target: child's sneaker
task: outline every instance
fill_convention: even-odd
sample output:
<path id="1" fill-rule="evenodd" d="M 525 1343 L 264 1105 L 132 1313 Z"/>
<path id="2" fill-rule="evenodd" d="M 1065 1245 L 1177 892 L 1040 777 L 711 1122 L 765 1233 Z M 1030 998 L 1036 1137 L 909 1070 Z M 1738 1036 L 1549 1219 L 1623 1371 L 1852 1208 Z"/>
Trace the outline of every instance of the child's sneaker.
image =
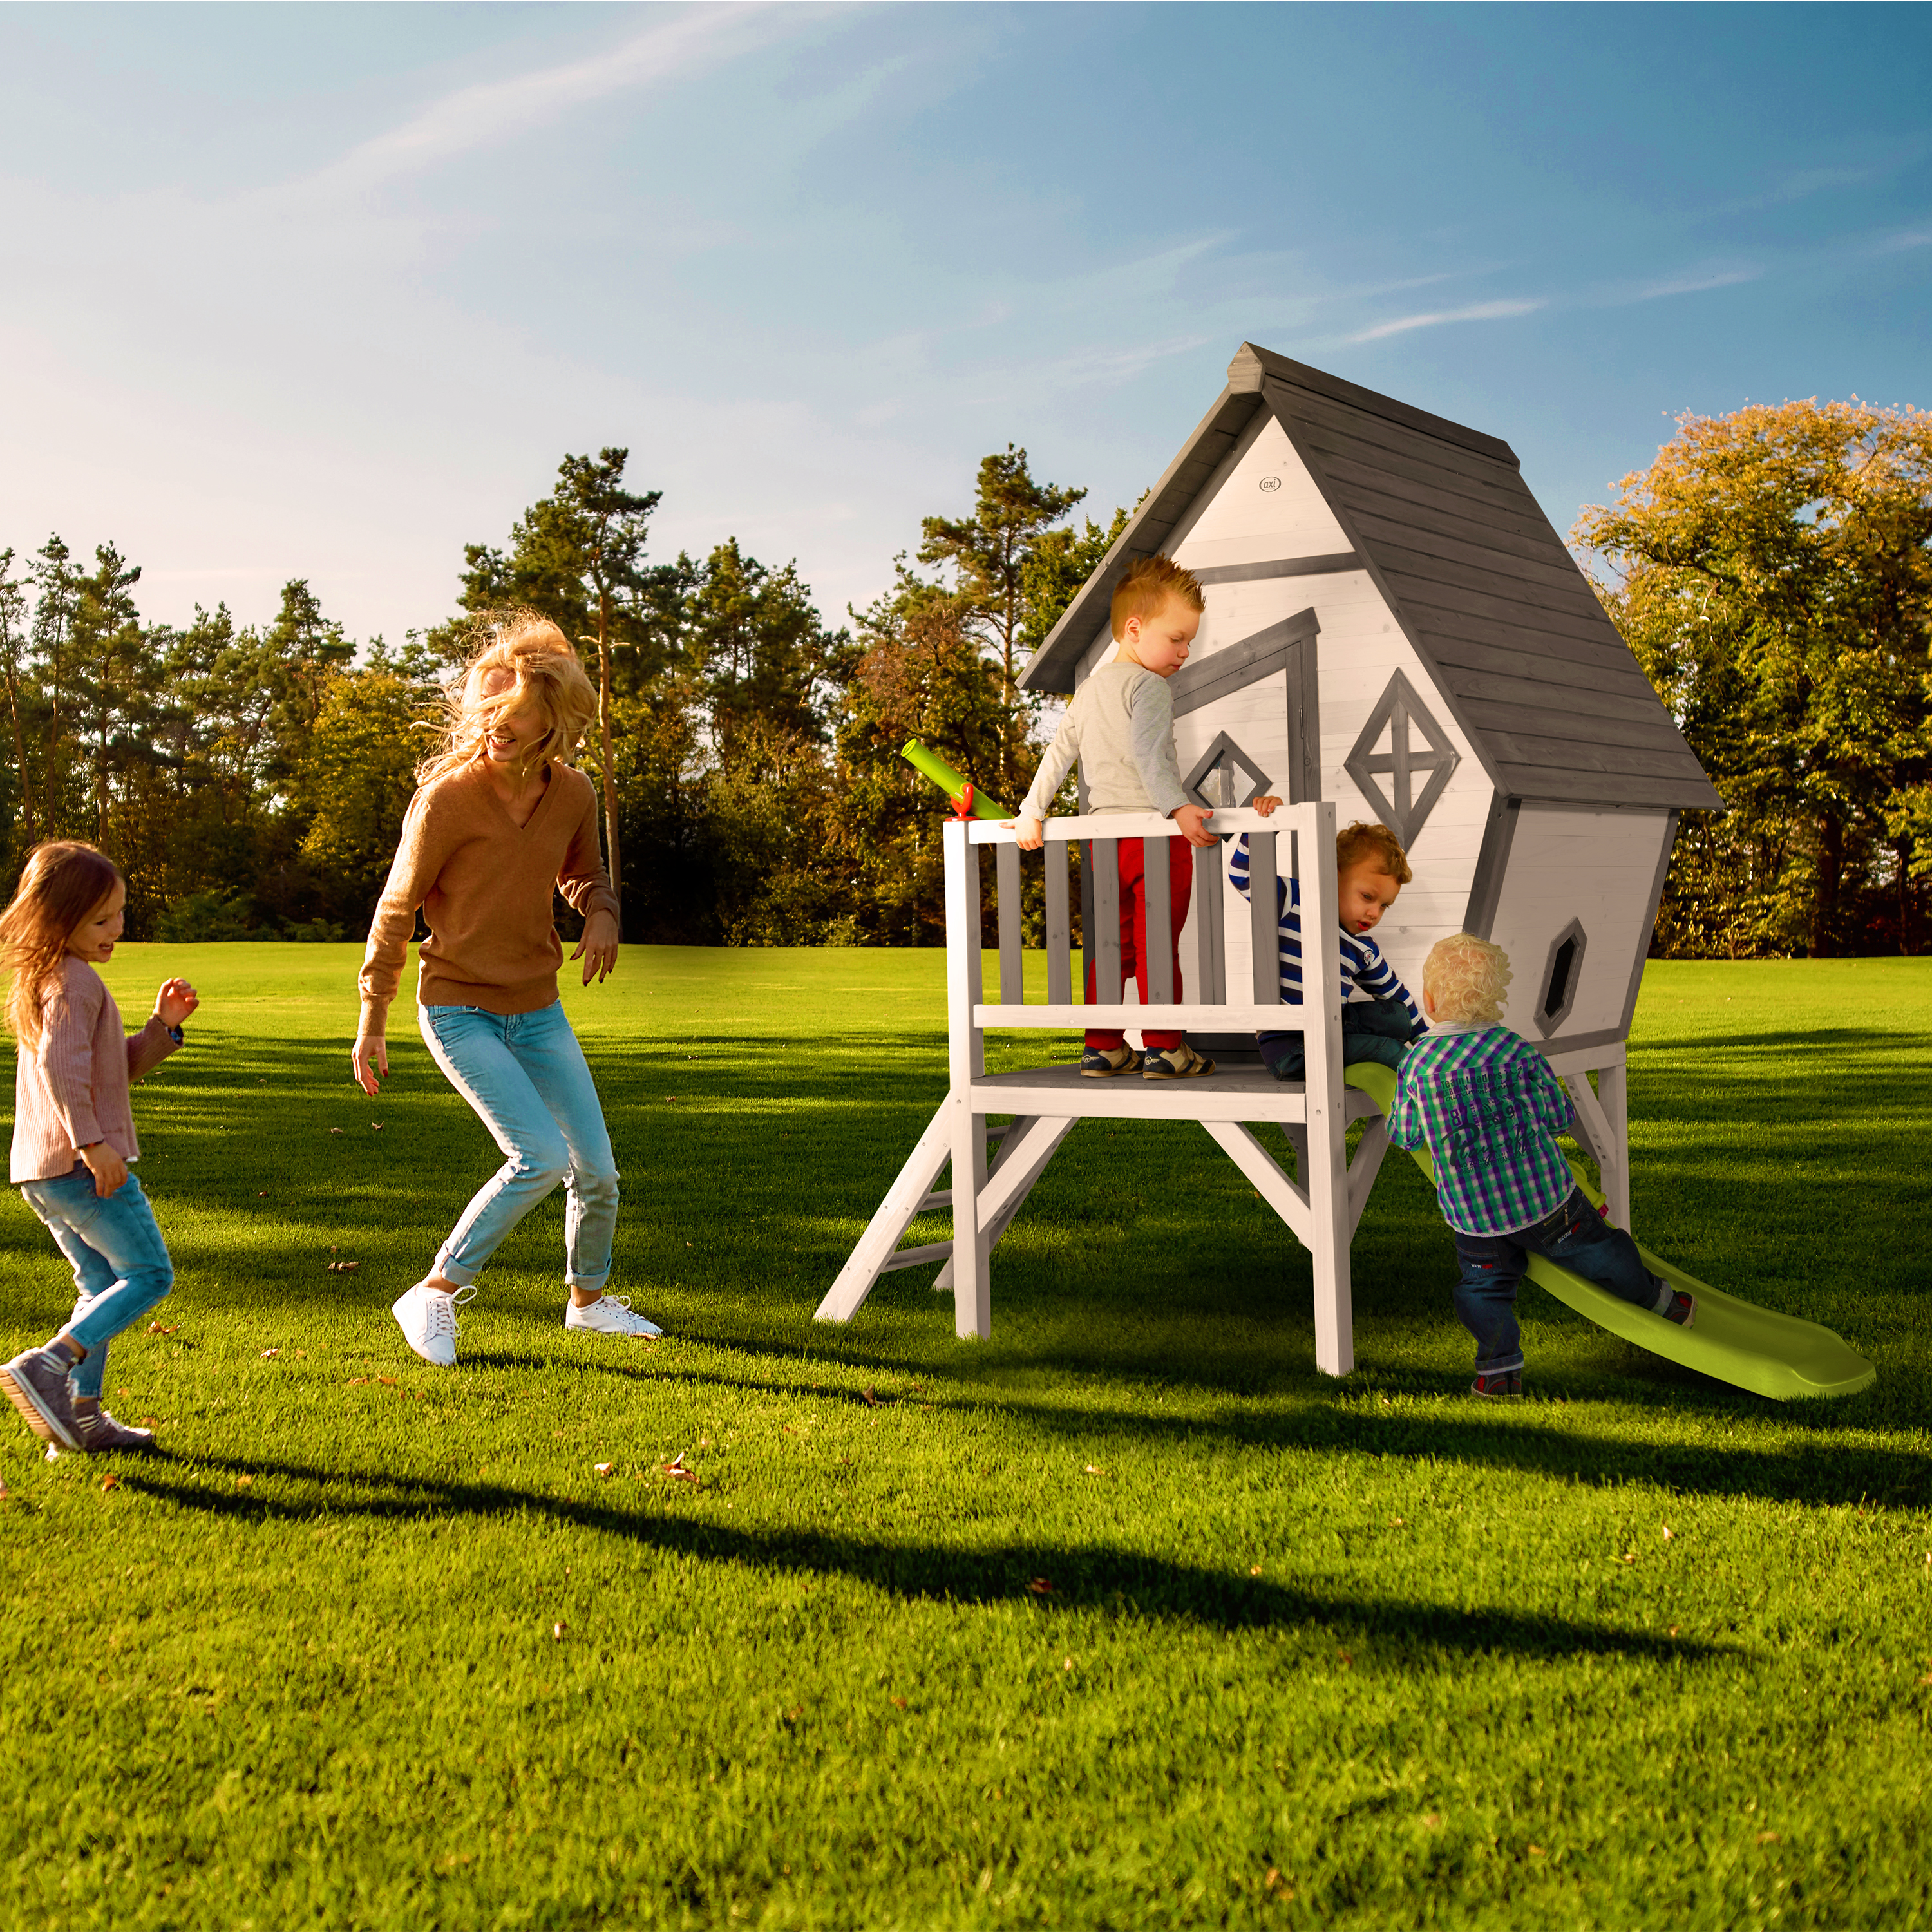
<path id="1" fill-rule="evenodd" d="M 1115 1049 L 1086 1049 L 1083 1053 L 1079 1069 L 1083 1077 L 1107 1078 L 1141 1070 L 1143 1056 L 1137 1051 L 1124 1045 Z"/>
<path id="2" fill-rule="evenodd" d="M 1147 1052 L 1142 1070 L 1144 1078 L 1152 1080 L 1202 1077 L 1214 1073 L 1216 1064 L 1184 1042 L 1175 1048 Z"/>
<path id="3" fill-rule="evenodd" d="M 70 1370 L 43 1347 L 28 1350 L 0 1367 L 0 1386 L 38 1438 L 51 1444 L 71 1450 L 80 1446 L 71 1403 Z"/>
<path id="4" fill-rule="evenodd" d="M 1695 1297 L 1684 1291 L 1672 1291 L 1670 1303 L 1658 1311 L 1664 1318 L 1688 1330 L 1694 1326 L 1696 1310 Z"/>
<path id="5" fill-rule="evenodd" d="M 1488 1399 L 1521 1398 L 1522 1392 L 1522 1371 L 1519 1369 L 1500 1372 L 1479 1372 L 1472 1386 L 1472 1394 Z"/>

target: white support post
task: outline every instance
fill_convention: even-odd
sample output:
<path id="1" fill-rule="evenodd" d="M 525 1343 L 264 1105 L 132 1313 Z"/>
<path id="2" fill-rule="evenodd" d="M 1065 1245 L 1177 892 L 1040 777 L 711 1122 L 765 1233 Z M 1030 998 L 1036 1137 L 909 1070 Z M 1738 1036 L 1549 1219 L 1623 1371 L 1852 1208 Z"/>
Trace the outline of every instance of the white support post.
<path id="1" fill-rule="evenodd" d="M 940 1106 L 815 1313 L 815 1320 L 845 1322 L 854 1318 L 882 1273 L 910 1263 L 894 1260 L 898 1242 L 923 1205 L 950 1157 L 951 1121 L 947 1105 Z"/>
<path id="2" fill-rule="evenodd" d="M 974 1020 L 983 996 L 977 850 L 968 841 L 968 824 L 953 819 L 944 827 L 948 1001 L 950 1091 L 947 1102 L 952 1162 L 953 1270 L 956 1334 L 962 1338 L 985 1338 L 991 1334 L 989 1246 L 978 1212 L 987 1174 L 986 1115 L 973 1112 L 972 1083 L 984 1072 L 983 1035 Z"/>
<path id="3" fill-rule="evenodd" d="M 1310 1156 L 1303 1178 L 1309 1198 L 1317 1367 L 1337 1376 L 1352 1372 L 1353 1363 L 1350 1251 L 1352 1229 L 1346 1166 L 1347 1100 L 1342 1081 L 1335 808 L 1332 802 L 1312 802 L 1284 812 L 1298 836 L 1301 866 L 1303 1007 L 1306 1126 Z M 1257 877 L 1253 886 L 1258 897 L 1262 883 Z"/>
<path id="4" fill-rule="evenodd" d="M 1608 1126 L 1609 1156 L 1600 1160 L 1600 1171 L 1611 1220 L 1627 1231 L 1632 1232 L 1626 1064 L 1622 1061 L 1598 1070 L 1598 1099 Z"/>
<path id="5" fill-rule="evenodd" d="M 1072 1118 L 1036 1118 L 1015 1120 L 989 1172 L 987 1186 L 980 1204 L 988 1256 L 998 1245 L 1060 1145 L 1076 1123 Z M 952 1291 L 955 1280 L 953 1264 L 949 1258 L 932 1284 L 935 1290 Z"/>

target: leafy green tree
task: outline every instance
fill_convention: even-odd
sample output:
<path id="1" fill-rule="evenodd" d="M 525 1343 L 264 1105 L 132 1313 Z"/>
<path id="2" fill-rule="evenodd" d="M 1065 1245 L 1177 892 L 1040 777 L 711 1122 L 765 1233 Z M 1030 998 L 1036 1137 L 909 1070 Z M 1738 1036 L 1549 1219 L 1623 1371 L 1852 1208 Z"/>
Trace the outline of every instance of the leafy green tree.
<path id="1" fill-rule="evenodd" d="M 108 846 L 111 782 L 116 769 L 136 753 L 152 689 L 146 640 L 133 592 L 141 574 L 140 566 L 128 565 L 112 544 L 97 547 L 95 570 L 77 578 L 68 640 L 84 714 L 76 722 L 90 740 L 94 842 Z"/>
<path id="2" fill-rule="evenodd" d="M 28 733 L 32 724 L 34 690 L 28 660 L 29 644 L 28 580 L 14 575 L 15 552 L 10 548 L 0 551 L 0 675 L 5 684 L 14 754 L 14 779 L 23 819 L 22 853 L 36 840 L 34 798 L 28 754 Z"/>
<path id="3" fill-rule="evenodd" d="M 65 790 L 67 764 L 63 741 L 70 731 L 77 705 L 71 646 L 71 627 L 80 598 L 80 573 L 73 565 L 69 547 L 56 533 L 38 550 L 29 571 L 37 592 L 31 645 L 42 696 L 43 738 L 40 756 L 44 837 L 63 836 L 70 822 Z"/>
<path id="4" fill-rule="evenodd" d="M 1928 648 L 1932 631 L 1932 412 L 1880 409 L 1856 401 L 1754 406 L 1718 418 L 1686 416 L 1649 470 L 1624 478 L 1615 505 L 1586 507 L 1572 535 L 1607 561 L 1615 575 L 1599 587 L 1606 604 L 1730 808 L 1720 820 L 1694 814 L 1674 862 L 1660 928 L 1679 950 L 1829 955 L 1860 946 L 1880 920 L 1901 950 L 1917 950 L 1923 923 L 1917 879 L 1932 868 L 1926 802 L 1932 759 Z"/>
<path id="5" fill-rule="evenodd" d="M 1070 526 L 1042 531 L 1029 548 L 1022 572 L 1020 588 L 1024 619 L 1019 642 L 1030 656 L 1042 645 L 1059 620 L 1127 526 L 1129 512 L 1118 508 L 1106 528 L 1087 518 L 1081 531 Z"/>
<path id="6" fill-rule="evenodd" d="M 775 572 L 744 554 L 734 537 L 712 550 L 701 567 L 681 556 L 679 566 L 686 581 L 683 640 L 699 676 L 716 739 L 729 762 L 730 746 L 757 721 L 808 741 L 825 736 L 826 680 L 845 634 L 829 635 L 794 562 Z"/>
<path id="7" fill-rule="evenodd" d="M 931 515 L 923 519 L 918 561 L 951 566 L 967 632 L 989 650 L 999 668 L 1000 699 L 1011 722 L 1004 734 L 997 781 L 1010 785 L 1024 732 L 1017 682 L 1028 614 L 1025 580 L 1030 560 L 1041 538 L 1084 497 L 1087 491 L 1037 482 L 1030 476 L 1027 451 L 1010 444 L 1006 451 L 986 456 L 980 465 L 973 514 L 962 520 Z"/>

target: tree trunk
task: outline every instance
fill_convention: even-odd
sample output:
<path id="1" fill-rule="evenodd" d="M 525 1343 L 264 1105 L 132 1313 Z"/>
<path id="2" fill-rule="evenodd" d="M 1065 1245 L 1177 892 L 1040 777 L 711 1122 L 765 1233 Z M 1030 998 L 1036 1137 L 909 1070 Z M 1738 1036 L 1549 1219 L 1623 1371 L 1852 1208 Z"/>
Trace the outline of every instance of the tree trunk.
<path id="1" fill-rule="evenodd" d="M 598 645 L 600 670 L 598 712 L 608 864 L 614 893 L 622 904 L 621 863 L 611 722 L 612 684 L 611 661 L 606 612 L 603 598 L 600 596 Z"/>
<path id="2" fill-rule="evenodd" d="M 1819 824 L 1818 872 L 1808 939 L 1808 955 L 1814 959 L 1836 956 L 1842 882 L 1845 859 L 1844 825 L 1835 812 L 1823 814 Z"/>
<path id="3" fill-rule="evenodd" d="M 28 848 L 36 843 L 34 802 L 30 774 L 25 750 L 23 732 L 20 718 L 18 680 L 10 669 L 6 677 L 13 738 L 16 751 L 16 766 L 20 774 L 24 826 Z"/>

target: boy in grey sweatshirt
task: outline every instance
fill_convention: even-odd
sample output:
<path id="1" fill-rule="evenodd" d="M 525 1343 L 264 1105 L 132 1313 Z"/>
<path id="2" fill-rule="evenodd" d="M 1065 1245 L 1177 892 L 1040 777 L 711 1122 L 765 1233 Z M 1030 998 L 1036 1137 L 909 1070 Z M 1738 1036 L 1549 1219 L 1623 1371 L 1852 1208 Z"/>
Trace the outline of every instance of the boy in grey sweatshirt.
<path id="1" fill-rule="evenodd" d="M 1185 662 L 1204 610 L 1204 598 L 1192 574 L 1163 556 L 1136 560 L 1114 590 L 1110 624 L 1119 653 L 1093 672 L 1077 691 L 1014 822 L 1020 848 L 1036 850 L 1043 843 L 1042 821 L 1067 773 L 1078 759 L 1091 814 L 1155 812 L 1175 821 L 1183 836 L 1153 842 L 1167 849 L 1154 861 L 1168 866 L 1170 932 L 1150 936 L 1146 929 L 1144 840 L 1124 838 L 1116 842 L 1122 970 L 1133 976 L 1143 1004 L 1149 1000 L 1148 964 L 1150 945 L 1166 944 L 1172 957 L 1176 1000 L 1183 992 L 1177 939 L 1188 915 L 1192 877 L 1188 848 L 1214 843 L 1204 824 L 1212 812 L 1187 800 L 1179 778 L 1168 680 Z M 1127 1047 L 1120 1028 L 1088 1030 L 1081 1072 L 1099 1078 L 1139 1070 L 1147 1078 L 1193 1078 L 1213 1072 L 1214 1063 L 1193 1051 L 1178 1030 L 1144 1029 L 1145 1058 Z M 1088 951 L 1086 1000 L 1096 999 L 1093 954 Z"/>

